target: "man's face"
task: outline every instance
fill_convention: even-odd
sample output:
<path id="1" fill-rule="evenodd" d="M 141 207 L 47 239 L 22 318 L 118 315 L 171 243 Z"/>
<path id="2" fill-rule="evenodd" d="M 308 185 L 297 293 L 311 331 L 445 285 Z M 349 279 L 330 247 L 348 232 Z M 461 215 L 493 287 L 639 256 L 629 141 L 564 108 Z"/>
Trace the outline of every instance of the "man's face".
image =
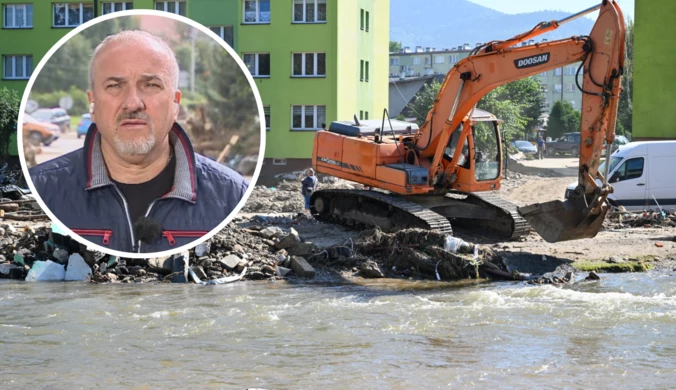
<path id="1" fill-rule="evenodd" d="M 92 114 L 92 119 L 101 133 L 103 141 L 113 147 L 117 154 L 123 156 L 138 156 L 147 154 L 166 137 L 177 117 L 181 93 L 174 89 L 172 79 L 172 60 L 166 52 L 161 50 L 157 43 L 144 39 L 135 39 L 128 41 L 112 43 L 100 52 L 93 66 L 94 70 L 93 90 L 88 92 L 89 100 L 95 104 Z"/>

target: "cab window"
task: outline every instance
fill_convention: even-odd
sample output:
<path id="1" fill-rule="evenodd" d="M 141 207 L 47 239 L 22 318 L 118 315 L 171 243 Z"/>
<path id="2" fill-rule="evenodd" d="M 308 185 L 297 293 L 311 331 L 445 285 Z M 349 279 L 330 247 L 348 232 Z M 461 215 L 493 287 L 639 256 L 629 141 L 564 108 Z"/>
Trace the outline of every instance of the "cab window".
<path id="1" fill-rule="evenodd" d="M 630 159 L 621 164 L 617 170 L 612 176 L 610 181 L 611 183 L 634 179 L 641 177 L 643 173 L 644 163 L 644 158 L 640 157 Z"/>

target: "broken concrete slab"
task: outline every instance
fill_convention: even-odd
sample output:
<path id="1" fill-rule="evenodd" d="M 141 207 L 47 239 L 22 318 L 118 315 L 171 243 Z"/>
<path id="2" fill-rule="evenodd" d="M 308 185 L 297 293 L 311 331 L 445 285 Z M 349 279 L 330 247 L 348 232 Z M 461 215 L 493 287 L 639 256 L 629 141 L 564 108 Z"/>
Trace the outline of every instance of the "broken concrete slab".
<path id="1" fill-rule="evenodd" d="M 314 279 L 316 274 L 314 269 L 303 257 L 297 256 L 291 256 L 290 264 L 291 268 L 297 276 L 303 278 Z"/>
<path id="2" fill-rule="evenodd" d="M 79 281 L 88 280 L 91 278 L 92 272 L 91 268 L 87 264 L 82 256 L 77 253 L 73 253 L 68 259 L 68 263 L 66 271 L 64 280 L 71 281 Z"/>
<path id="3" fill-rule="evenodd" d="M 207 241 L 196 246 L 195 249 L 195 256 L 198 257 L 206 256 L 209 254 L 210 250 L 210 243 Z"/>
<path id="4" fill-rule="evenodd" d="M 222 265 L 224 267 L 229 271 L 231 271 L 235 269 L 239 265 L 242 260 L 239 256 L 231 254 L 222 259 L 218 260 Z"/>
<path id="5" fill-rule="evenodd" d="M 292 271 L 290 268 L 283 267 L 277 266 L 275 270 L 277 275 L 283 277 L 287 275 L 288 273 Z"/>
<path id="6" fill-rule="evenodd" d="M 165 275 L 170 274 L 173 270 L 173 259 L 171 255 L 166 257 L 152 258 L 148 260 L 148 267 L 151 272 L 159 273 Z"/>
<path id="7" fill-rule="evenodd" d="M 300 242 L 288 248 L 287 249 L 288 254 L 293 255 L 307 257 L 311 255 L 315 252 L 315 247 L 313 243 L 305 242 Z"/>
<path id="8" fill-rule="evenodd" d="M 290 233 L 285 237 L 281 240 L 279 242 L 275 243 L 275 248 L 280 249 L 287 249 L 298 244 L 301 241 L 298 233 L 295 229 L 291 228 L 290 229 Z"/>
<path id="9" fill-rule="evenodd" d="M 207 277 L 206 273 L 205 273 L 203 268 L 200 266 L 193 266 L 190 268 L 195 275 L 196 276 L 201 280 L 206 279 Z"/>
<path id="10" fill-rule="evenodd" d="M 284 231 L 280 228 L 276 226 L 271 226 L 263 229 L 256 233 L 261 237 L 267 239 L 272 239 L 278 237 L 280 237 L 284 235 Z"/>
<path id="11" fill-rule="evenodd" d="M 64 280 L 66 271 L 63 265 L 57 263 L 50 260 L 45 261 L 35 261 L 33 265 L 26 278 L 26 281 L 60 281 Z"/>

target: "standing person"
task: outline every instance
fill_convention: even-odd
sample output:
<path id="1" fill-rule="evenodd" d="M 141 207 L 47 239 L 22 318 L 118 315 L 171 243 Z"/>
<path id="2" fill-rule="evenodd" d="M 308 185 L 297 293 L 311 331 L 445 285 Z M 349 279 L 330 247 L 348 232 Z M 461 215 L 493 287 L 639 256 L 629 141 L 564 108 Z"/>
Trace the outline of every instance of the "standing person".
<path id="1" fill-rule="evenodd" d="M 537 141 L 537 145 L 538 159 L 543 159 L 545 154 L 546 146 L 546 144 L 542 136 L 539 136 Z"/>
<path id="2" fill-rule="evenodd" d="M 314 170 L 310 167 L 306 172 L 306 176 L 301 182 L 302 187 L 301 191 L 304 197 L 305 203 L 305 212 L 307 216 L 311 216 L 310 205 L 310 198 L 313 192 L 317 189 L 318 185 L 318 180 L 316 176 L 314 176 Z"/>

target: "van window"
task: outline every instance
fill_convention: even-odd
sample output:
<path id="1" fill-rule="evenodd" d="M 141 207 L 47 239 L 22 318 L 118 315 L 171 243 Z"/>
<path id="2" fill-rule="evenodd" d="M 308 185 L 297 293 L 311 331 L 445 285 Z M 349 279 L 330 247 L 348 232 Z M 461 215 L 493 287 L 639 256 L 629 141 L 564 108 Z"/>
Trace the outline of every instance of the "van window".
<path id="1" fill-rule="evenodd" d="M 569 135 L 567 138 L 568 142 L 575 142 L 575 139 L 573 135 Z"/>
<path id="2" fill-rule="evenodd" d="M 643 156 L 642 157 L 630 159 L 624 162 L 613 175 L 611 182 L 616 182 L 638 178 L 640 178 L 643 174 L 644 160 Z"/>

